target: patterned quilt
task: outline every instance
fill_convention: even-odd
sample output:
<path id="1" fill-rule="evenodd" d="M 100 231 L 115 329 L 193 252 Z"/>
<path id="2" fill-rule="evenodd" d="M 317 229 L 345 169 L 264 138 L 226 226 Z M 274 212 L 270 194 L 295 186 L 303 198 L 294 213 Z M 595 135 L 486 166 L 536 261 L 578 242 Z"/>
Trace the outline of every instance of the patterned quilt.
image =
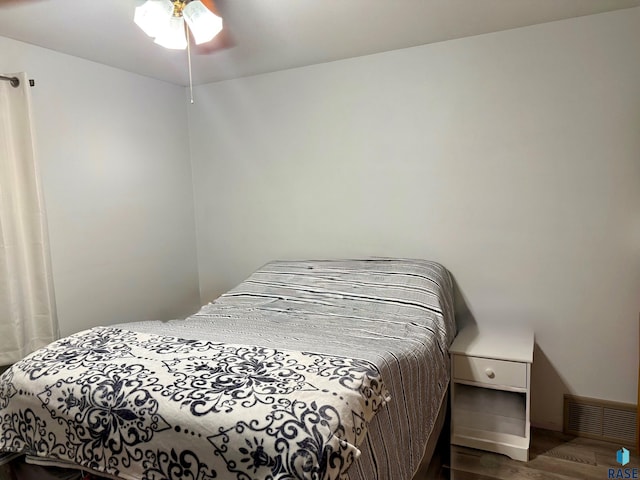
<path id="1" fill-rule="evenodd" d="M 92 470 L 127 479 L 239 479 L 342 479 L 360 452 L 358 446 L 365 437 L 368 423 L 389 398 L 376 367 L 370 362 L 338 356 L 180 338 L 103 327 L 98 327 L 55 342 L 13 366 L 0 377 L 0 452 L 16 452 L 70 462 Z"/>

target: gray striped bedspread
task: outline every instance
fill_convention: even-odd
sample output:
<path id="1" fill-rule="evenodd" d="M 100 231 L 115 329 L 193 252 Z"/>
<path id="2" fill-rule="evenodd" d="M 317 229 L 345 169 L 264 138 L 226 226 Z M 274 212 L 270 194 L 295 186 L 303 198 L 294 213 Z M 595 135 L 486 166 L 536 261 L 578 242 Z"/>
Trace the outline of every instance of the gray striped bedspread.
<path id="1" fill-rule="evenodd" d="M 221 479 L 411 480 L 418 467 L 449 383 L 448 348 L 456 333 L 451 275 L 439 264 L 422 260 L 370 259 L 366 260 L 275 261 L 264 266 L 246 280 L 186 320 L 140 322 L 95 328 L 60 340 L 20 361 L 0 377 L 0 462 L 16 451 L 67 465 L 79 465 L 120 478 L 159 480 L 189 478 L 200 480 Z"/>
<path id="2" fill-rule="evenodd" d="M 386 259 L 362 260 L 278 261 L 267 264 L 239 285 L 185 320 L 123 324 L 119 327 L 135 331 L 234 344 L 242 344 L 311 352 L 365 360 L 375 365 L 392 399 L 373 419 L 359 448 L 362 453 L 348 471 L 349 480 L 410 480 L 418 467 L 449 382 L 448 348 L 456 334 L 453 306 L 453 289 L 450 273 L 438 263 L 422 260 Z"/>

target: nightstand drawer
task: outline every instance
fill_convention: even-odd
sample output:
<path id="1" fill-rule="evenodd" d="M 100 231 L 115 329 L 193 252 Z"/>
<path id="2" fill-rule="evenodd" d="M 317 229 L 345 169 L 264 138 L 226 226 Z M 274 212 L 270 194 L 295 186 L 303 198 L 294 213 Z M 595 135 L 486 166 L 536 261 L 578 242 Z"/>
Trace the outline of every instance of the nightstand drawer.
<path id="1" fill-rule="evenodd" d="M 461 355 L 453 355 L 453 370 L 455 379 L 464 380 L 487 384 L 509 386 L 519 388 L 527 388 L 527 364 L 523 363 L 506 361 L 476 357 L 469 357 Z"/>

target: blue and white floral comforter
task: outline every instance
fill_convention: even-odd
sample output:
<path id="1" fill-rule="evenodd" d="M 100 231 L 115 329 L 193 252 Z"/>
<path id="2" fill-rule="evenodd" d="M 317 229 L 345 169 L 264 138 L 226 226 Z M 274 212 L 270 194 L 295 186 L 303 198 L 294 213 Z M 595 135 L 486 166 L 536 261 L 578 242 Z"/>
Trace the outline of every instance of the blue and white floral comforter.
<path id="1" fill-rule="evenodd" d="M 171 479 L 342 479 L 359 453 L 358 446 L 366 435 L 367 425 L 389 397 L 375 366 L 364 360 L 254 346 L 225 344 L 142 333 L 115 328 L 99 327 L 57 341 L 21 361 L 0 376 L 0 452 L 14 452 L 65 461 L 119 478 L 152 480 Z"/>

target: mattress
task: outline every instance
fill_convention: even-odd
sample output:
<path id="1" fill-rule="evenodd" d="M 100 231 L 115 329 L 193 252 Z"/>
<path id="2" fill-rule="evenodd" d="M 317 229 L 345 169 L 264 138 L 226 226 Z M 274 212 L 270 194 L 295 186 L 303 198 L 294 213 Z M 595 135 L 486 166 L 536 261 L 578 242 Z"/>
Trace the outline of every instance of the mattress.
<path id="1" fill-rule="evenodd" d="M 120 338 L 120 348 L 135 347 L 137 358 L 147 358 L 152 362 L 165 344 L 182 351 L 172 363 L 174 375 L 183 375 L 179 363 L 203 359 L 214 349 L 230 349 L 235 357 L 248 348 L 261 349 L 262 355 L 279 355 L 278 362 L 298 364 L 316 390 L 304 405 L 321 404 L 322 394 L 343 401 L 330 407 L 350 420 L 338 425 L 345 431 L 331 448 L 343 451 L 337 469 L 327 469 L 301 478 L 336 478 L 354 480 L 409 480 L 417 470 L 449 382 L 448 347 L 455 335 L 452 283 L 448 272 L 440 264 L 421 260 L 369 259 L 364 260 L 304 261 L 280 261 L 267 264 L 239 285 L 185 320 L 123 324 L 82 333 L 94 336 L 93 344 L 99 346 L 102 338 Z M 197 387 L 174 392 L 184 408 L 209 408 L 210 403 L 201 401 Z M 261 443 L 265 439 L 246 437 L 237 439 L 245 453 L 277 448 Z M 241 413 L 238 419 L 229 418 L 217 431 L 225 441 L 240 424 L 246 429 L 251 422 L 243 422 Z M 268 478 L 257 471 L 235 475 L 230 468 L 228 478 Z M 293 396 L 282 405 L 294 405 L 305 385 L 299 385 L 290 392 Z M 201 458 L 186 457 L 183 461 L 207 466 Z M 328 444 L 336 439 L 329 433 L 318 441 Z M 10 372 L 2 376 L 6 396 Z M 44 404 L 56 395 L 47 397 L 40 392 L 39 400 Z M 194 346 L 206 350 L 200 358 L 193 351 Z M 171 478 L 166 471 L 149 478 Z M 198 431 L 198 424 L 190 427 L 191 436 Z M 154 426 L 163 428 L 162 422 L 156 418 Z M 167 367 L 167 360 L 155 359 Z M 203 468 L 203 479 L 209 470 Z"/>

